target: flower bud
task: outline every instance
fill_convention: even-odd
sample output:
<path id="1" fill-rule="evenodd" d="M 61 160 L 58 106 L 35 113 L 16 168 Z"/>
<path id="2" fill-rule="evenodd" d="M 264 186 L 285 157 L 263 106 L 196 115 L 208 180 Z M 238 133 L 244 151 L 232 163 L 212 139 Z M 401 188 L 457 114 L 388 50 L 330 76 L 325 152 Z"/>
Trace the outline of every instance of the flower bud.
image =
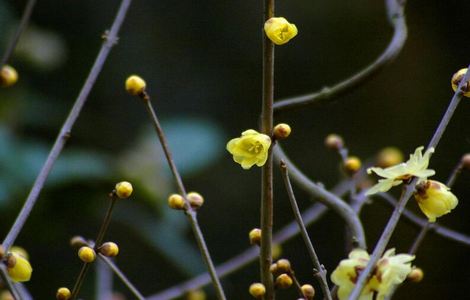
<path id="1" fill-rule="evenodd" d="M 465 75 L 467 71 L 467 68 L 463 68 L 458 71 L 452 76 L 451 83 L 453 91 L 456 92 L 458 87 L 458 86 Z M 462 91 L 464 96 L 466 97 L 470 97 L 470 81 L 468 81 L 462 85 Z"/>
<path id="2" fill-rule="evenodd" d="M 146 86 L 146 82 L 140 77 L 136 75 L 133 75 L 128 77 L 125 83 L 125 88 L 128 93 L 132 95 L 141 95 L 145 90 Z"/>
<path id="3" fill-rule="evenodd" d="M 170 208 L 178 210 L 181 210 L 185 208 L 185 201 L 183 197 L 181 195 L 177 194 L 173 194 L 168 197 L 168 204 Z"/>
<path id="4" fill-rule="evenodd" d="M 273 135 L 275 139 L 281 140 L 287 138 L 291 133 L 291 128 L 288 124 L 282 123 L 278 124 L 273 128 Z"/>
<path id="5" fill-rule="evenodd" d="M 21 247 L 17 246 L 13 246 L 10 248 L 10 252 L 12 252 L 16 253 L 20 255 L 24 258 L 28 260 L 29 259 L 29 255 L 25 249 Z"/>
<path id="6" fill-rule="evenodd" d="M 15 84 L 18 80 L 18 74 L 16 70 L 12 67 L 8 65 L 5 65 L 1 68 L 0 73 L 0 87 L 9 87 Z"/>
<path id="7" fill-rule="evenodd" d="M 96 258 L 96 254 L 94 250 L 90 247 L 86 246 L 84 246 L 80 248 L 78 252 L 78 256 L 82 261 L 86 263 L 90 263 L 94 261 Z"/>
<path id="8" fill-rule="evenodd" d="M 206 293 L 201 289 L 196 289 L 198 290 L 193 290 L 188 292 L 186 296 L 186 300 L 204 300 L 208 297 L 206 297 Z"/>
<path id="9" fill-rule="evenodd" d="M 117 183 L 115 187 L 116 193 L 116 194 L 119 198 L 123 199 L 127 198 L 132 194 L 133 190 L 132 184 L 126 181 L 122 181 L 122 182 Z"/>
<path id="10" fill-rule="evenodd" d="M 295 25 L 288 22 L 285 18 L 281 17 L 273 17 L 266 21 L 264 25 L 264 30 L 267 36 L 274 44 L 278 45 L 282 45 L 286 43 L 297 35 L 298 31 Z"/>
<path id="11" fill-rule="evenodd" d="M 279 259 L 276 264 L 278 272 L 285 273 L 289 273 L 291 270 L 291 265 L 289 260 L 285 259 Z"/>
<path id="12" fill-rule="evenodd" d="M 293 281 L 291 277 L 289 275 L 285 274 L 281 274 L 276 278 L 275 285 L 280 288 L 285 289 L 289 288 L 293 283 Z"/>
<path id="13" fill-rule="evenodd" d="M 377 156 L 377 166 L 383 168 L 387 168 L 398 164 L 404 161 L 404 157 L 403 154 L 398 148 L 394 147 L 386 147 L 379 152 Z"/>
<path id="14" fill-rule="evenodd" d="M 309 284 L 305 284 L 301 286 L 301 290 L 304 296 L 307 300 L 311 300 L 313 299 L 315 294 L 315 290 L 313 286 Z"/>
<path id="15" fill-rule="evenodd" d="M 58 289 L 56 293 L 56 299 L 59 300 L 67 300 L 71 298 L 71 292 L 68 288 L 64 287 L 62 287 Z"/>
<path id="16" fill-rule="evenodd" d="M 252 283 L 249 288 L 249 292 L 254 298 L 258 299 L 262 299 L 266 292 L 266 290 L 265 286 L 261 283 Z"/>
<path id="17" fill-rule="evenodd" d="M 408 274 L 407 279 L 412 282 L 416 283 L 421 282 L 424 276 L 424 273 L 422 269 L 420 268 L 413 268 L 411 272 Z"/>
<path id="18" fill-rule="evenodd" d="M 276 263 L 272 263 L 274 264 L 271 264 L 270 269 L 270 273 L 275 276 L 276 275 L 278 275 L 279 271 Z"/>
<path id="19" fill-rule="evenodd" d="M 261 229 L 257 228 L 253 228 L 249 233 L 249 238 L 251 246 L 252 245 L 260 245 L 261 239 L 261 233 L 262 235 Z"/>
<path id="20" fill-rule="evenodd" d="M 113 257 L 117 256 L 119 252 L 119 248 L 117 244 L 113 242 L 105 242 L 107 243 L 103 243 L 98 249 L 99 253 L 103 254 L 105 256 L 109 257 Z"/>
<path id="21" fill-rule="evenodd" d="M 362 165 L 361 161 L 358 157 L 354 156 L 349 156 L 345 161 L 343 166 L 345 170 L 349 175 L 353 175 L 359 171 Z"/>
<path id="22" fill-rule="evenodd" d="M 6 264 L 7 264 L 7 270 L 10 277 L 13 281 L 18 282 L 22 282 L 29 281 L 31 277 L 32 272 L 32 268 L 28 260 L 19 254 L 14 252 L 9 252 L 8 256 Z"/>
<path id="23" fill-rule="evenodd" d="M 73 236 L 70 241 L 70 245 L 74 248 L 80 248 L 80 247 L 88 245 L 87 241 L 81 236 Z"/>
<path id="24" fill-rule="evenodd" d="M 462 162 L 461 160 L 462 166 L 462 168 L 469 170 L 470 170 L 470 153 L 467 154 L 465 154 L 462 158 Z"/>
<path id="25" fill-rule="evenodd" d="M 195 192 L 191 192 L 187 194 L 187 198 L 192 208 L 196 209 L 200 208 L 203 204 L 204 202 L 204 198 L 199 193 Z"/>
<path id="26" fill-rule="evenodd" d="M 334 134 L 330 134 L 325 138 L 325 142 L 324 142 L 326 147 L 331 150 L 337 151 L 343 148 L 344 147 L 344 143 L 343 139 L 340 135 Z"/>
<path id="27" fill-rule="evenodd" d="M 436 218 L 449 213 L 453 209 L 457 206 L 458 202 L 457 198 L 450 190 L 447 186 L 439 182 L 432 180 L 426 180 L 416 186 L 416 191 L 414 196 L 421 210 L 427 217 L 429 222 L 435 222 Z"/>

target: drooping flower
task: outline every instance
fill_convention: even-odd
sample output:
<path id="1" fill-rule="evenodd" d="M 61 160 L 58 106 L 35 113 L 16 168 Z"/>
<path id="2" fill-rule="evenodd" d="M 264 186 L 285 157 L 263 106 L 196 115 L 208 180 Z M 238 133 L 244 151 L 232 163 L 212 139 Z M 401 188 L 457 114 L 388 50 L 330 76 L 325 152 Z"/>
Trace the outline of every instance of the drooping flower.
<path id="1" fill-rule="evenodd" d="M 403 282 L 411 271 L 411 262 L 414 258 L 414 256 L 406 254 L 395 255 L 395 249 L 389 249 L 377 263 L 373 273 L 361 293 L 359 300 L 371 300 L 373 299 L 382 300 L 392 292 L 396 286 Z M 348 259 L 342 260 L 338 266 L 333 272 L 331 276 L 332 281 L 338 286 L 338 296 L 339 300 L 347 299 L 354 288 L 358 278 L 366 266 L 369 261 L 369 255 L 364 249 L 354 249 L 349 255 Z"/>
<path id="2" fill-rule="evenodd" d="M 431 169 L 426 169 L 428 168 L 430 156 L 434 152 L 434 148 L 428 148 L 424 154 L 422 154 L 423 146 L 417 148 L 413 154 L 411 154 L 409 160 L 403 163 L 383 169 L 384 168 L 374 167 L 367 170 L 368 174 L 375 173 L 379 176 L 385 178 L 379 180 L 378 183 L 367 191 L 366 195 L 371 195 L 380 192 L 385 192 L 394 186 L 398 185 L 405 181 L 409 180 L 413 177 L 419 178 L 418 183 L 426 180 L 430 176 L 434 175 L 435 171 Z"/>
<path id="3" fill-rule="evenodd" d="M 450 190 L 446 185 L 437 181 L 432 180 L 428 180 L 421 183 L 416 186 L 416 191 L 414 196 L 421 210 L 426 216 L 430 222 L 435 222 L 436 218 L 449 213 L 453 209 L 457 206 L 458 202 L 457 198 Z"/>
<path id="4" fill-rule="evenodd" d="M 243 132 L 241 137 L 232 139 L 227 143 L 226 148 L 233 156 L 234 161 L 240 164 L 243 169 L 250 169 L 254 165 L 263 166 L 267 160 L 269 148 L 271 144 L 271 138 L 252 129 L 250 129 Z"/>
<path id="5" fill-rule="evenodd" d="M 22 282 L 29 281 L 31 277 L 32 273 L 32 268 L 29 261 L 20 254 L 16 252 L 10 252 L 9 257 L 7 261 L 7 271 L 11 279 L 16 282 Z"/>
<path id="6" fill-rule="evenodd" d="M 274 17 L 267 20 L 264 25 L 264 30 L 267 36 L 274 44 L 279 45 L 283 45 L 296 36 L 298 32 L 297 27 L 293 24 L 289 23 L 285 18 L 281 17 Z"/>

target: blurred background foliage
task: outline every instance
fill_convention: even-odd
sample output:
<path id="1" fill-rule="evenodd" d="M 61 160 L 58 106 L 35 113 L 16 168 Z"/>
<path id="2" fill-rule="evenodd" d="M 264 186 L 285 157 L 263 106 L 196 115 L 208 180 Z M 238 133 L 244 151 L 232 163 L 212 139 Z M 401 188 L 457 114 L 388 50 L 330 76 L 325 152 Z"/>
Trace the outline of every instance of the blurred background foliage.
<path id="1" fill-rule="evenodd" d="M 144 294 L 148 295 L 201 272 L 204 268 L 184 216 L 166 208 L 166 197 L 175 190 L 159 145 L 149 125 L 143 106 L 124 92 L 123 83 L 128 74 L 137 73 L 144 77 L 188 188 L 204 195 L 207 203 L 200 212 L 200 222 L 215 262 L 220 263 L 247 248 L 247 232 L 259 224 L 259 169 L 242 170 L 225 151 L 225 142 L 247 128 L 256 128 L 260 110 L 262 1 L 134 1 L 121 33 L 119 43 L 112 52 L 72 133 L 72 137 L 56 165 L 36 206 L 17 242 L 29 250 L 34 270 L 33 279 L 26 285 L 37 299 L 52 298 L 58 286 L 73 284 L 81 263 L 68 245 L 69 237 L 78 234 L 91 238 L 95 236 L 107 204 L 107 194 L 117 180 L 127 179 L 135 184 L 133 200 L 120 202 L 107 239 L 117 242 L 122 250 L 117 262 Z M 398 59 L 372 80 L 351 93 L 326 106 L 279 113 L 275 120 L 291 124 L 294 134 L 283 144 L 293 160 L 313 179 L 331 187 L 341 178 L 338 157 L 324 148 L 322 139 L 333 131 L 344 136 L 351 153 L 365 159 L 373 157 L 380 148 L 393 145 L 408 153 L 429 140 L 451 96 L 450 77 L 455 71 L 469 63 L 470 43 L 467 37 L 469 1 L 436 1 L 414 0 L 406 8 L 410 35 Z M 22 204 L 47 153 L 93 62 L 101 43 L 100 36 L 109 25 L 120 1 L 59 1 L 44 0 L 37 3 L 30 26 L 22 38 L 11 62 L 19 71 L 20 80 L 14 88 L 0 90 L 0 236 L 6 234 Z M 293 1 L 277 1 L 277 15 L 286 17 L 299 27 L 299 36 L 286 46 L 276 48 L 276 99 L 311 92 L 344 79 L 372 61 L 386 46 L 392 33 L 386 19 L 383 1 L 359 0 Z M 396 294 L 397 299 L 461 299 L 470 283 L 468 248 L 429 234 L 414 263 L 425 270 L 425 280 L 418 285 L 406 284 Z M 437 171 L 436 179 L 444 181 L 463 153 L 470 152 L 470 102 L 465 99 L 458 110 L 433 158 L 431 167 Z M 339 217 L 329 214 L 309 229 L 322 262 L 330 272 L 345 255 L 343 247 L 343 223 Z M 470 234 L 468 218 L 469 174 L 462 174 L 453 191 L 461 199 L 457 210 L 442 219 L 442 223 Z M 14 31 L 26 1 L 0 0 L 0 54 Z M 290 258 L 301 282 L 313 282 L 310 263 L 301 239 L 296 238 L 283 246 L 283 257 Z M 379 236 L 392 210 L 378 201 L 364 209 L 363 216 L 370 247 Z M 230 299 L 248 299 L 247 286 L 259 278 L 257 263 L 223 280 Z M 275 182 L 275 230 L 293 219 L 281 180 L 278 173 Z M 406 252 L 418 230 L 402 221 L 390 245 Z M 89 276 L 83 291 L 83 299 L 93 299 L 93 276 Z M 296 188 L 301 207 L 308 207 L 310 200 Z M 293 291 L 282 292 L 279 299 L 295 298 Z M 117 282 L 115 288 L 127 296 L 127 291 Z M 416 210 L 416 204 L 410 201 L 409 208 Z"/>

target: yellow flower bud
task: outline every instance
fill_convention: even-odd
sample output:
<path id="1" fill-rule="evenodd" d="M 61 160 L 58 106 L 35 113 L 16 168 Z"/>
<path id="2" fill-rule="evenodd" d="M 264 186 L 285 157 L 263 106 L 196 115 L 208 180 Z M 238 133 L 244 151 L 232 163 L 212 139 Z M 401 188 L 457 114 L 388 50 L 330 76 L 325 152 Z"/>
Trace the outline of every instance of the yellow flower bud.
<path id="1" fill-rule="evenodd" d="M 0 292 L 0 300 L 15 300 L 12 294 L 7 290 Z"/>
<path id="2" fill-rule="evenodd" d="M 295 25 L 288 22 L 285 18 L 281 17 L 273 17 L 266 21 L 264 25 L 264 30 L 267 36 L 274 44 L 278 45 L 282 45 L 286 43 L 297 35 L 298 31 Z"/>
<path id="3" fill-rule="evenodd" d="M 249 236 L 250 244 L 255 245 L 260 245 L 261 239 L 261 229 L 257 228 L 253 228 L 249 233 Z"/>
<path id="4" fill-rule="evenodd" d="M 196 209 L 200 208 L 203 204 L 204 202 L 204 198 L 199 193 L 195 192 L 191 192 L 187 194 L 187 198 L 192 208 Z"/>
<path id="5" fill-rule="evenodd" d="M 56 299 L 59 300 L 67 300 L 71 298 L 71 292 L 68 288 L 64 287 L 62 287 L 58 289 L 56 293 Z"/>
<path id="6" fill-rule="evenodd" d="M 168 204 L 170 208 L 174 209 L 181 210 L 185 208 L 185 201 L 183 197 L 181 195 L 177 194 L 173 194 L 168 197 Z"/>
<path id="7" fill-rule="evenodd" d="M 19 254 L 11 251 L 8 255 L 7 264 L 7 270 L 10 277 L 13 281 L 18 282 L 22 282 L 29 281 L 31 277 L 32 272 L 32 268 L 28 260 Z"/>
<path id="8" fill-rule="evenodd" d="M 258 299 L 262 299 L 266 292 L 266 290 L 265 286 L 261 283 L 252 283 L 249 288 L 249 292 L 254 298 Z"/>
<path id="9" fill-rule="evenodd" d="M 206 297 L 206 293 L 201 289 L 197 289 L 199 290 L 193 290 L 188 292 L 186 296 L 186 300 L 204 300 L 208 297 Z"/>
<path id="10" fill-rule="evenodd" d="M 128 197 L 132 194 L 133 190 L 132 184 L 126 181 L 122 181 L 122 182 L 117 183 L 115 187 L 116 193 L 117 196 L 122 199 L 128 198 Z"/>
<path id="11" fill-rule="evenodd" d="M 404 156 L 403 154 L 398 148 L 394 147 L 386 147 L 379 152 L 377 156 L 377 166 L 383 168 L 387 168 L 398 164 L 404 161 Z"/>
<path id="12" fill-rule="evenodd" d="M 408 274 L 407 278 L 409 281 L 417 283 L 422 281 L 424 277 L 424 273 L 422 269 L 420 268 L 413 268 L 411 272 Z"/>
<path id="13" fill-rule="evenodd" d="M 264 165 L 266 161 L 268 156 L 268 152 L 271 145 L 271 138 L 268 136 L 251 129 L 250 129 L 243 132 L 241 138 L 235 138 L 231 140 L 227 143 L 226 148 L 233 156 L 233 160 L 241 165 L 243 169 L 249 169 L 255 164 L 260 167 Z"/>
<path id="14" fill-rule="evenodd" d="M 145 90 L 146 86 L 146 82 L 140 77 L 136 75 L 133 75 L 128 77 L 125 83 L 125 88 L 128 93 L 132 95 L 141 95 Z"/>
<path id="15" fill-rule="evenodd" d="M 80 236 L 75 236 L 70 239 L 70 246 L 72 246 L 74 248 L 80 248 L 80 247 L 88 245 L 87 241 L 82 237 Z"/>
<path id="16" fill-rule="evenodd" d="M 451 83 L 452 88 L 454 92 L 457 91 L 458 86 L 463 78 L 467 71 L 467 68 L 462 68 L 464 69 L 461 69 L 452 76 Z M 466 97 L 470 97 L 470 81 L 467 81 L 467 83 L 463 84 L 462 88 L 463 94 Z"/>
<path id="17" fill-rule="evenodd" d="M 344 146 L 344 142 L 342 137 L 336 134 L 329 134 L 325 139 L 325 145 L 328 149 L 337 151 L 343 148 Z"/>
<path id="18" fill-rule="evenodd" d="M 462 166 L 463 168 L 469 170 L 470 170 L 470 153 L 467 154 L 465 154 L 462 158 L 462 162 L 461 160 Z"/>
<path id="19" fill-rule="evenodd" d="M 84 246 L 80 248 L 78 252 L 78 256 L 82 261 L 86 263 L 90 263 L 94 261 L 96 258 L 96 254 L 94 250 L 90 247 L 86 246 Z"/>
<path id="20" fill-rule="evenodd" d="M 105 256 L 109 257 L 113 257 L 117 256 L 119 252 L 119 248 L 117 244 L 113 242 L 105 242 L 107 243 L 103 243 L 98 249 L 99 252 Z"/>
<path id="21" fill-rule="evenodd" d="M 29 255 L 25 249 L 21 247 L 17 246 L 13 246 L 10 248 L 10 252 L 14 252 L 20 255 L 24 258 L 28 260 L 29 259 Z"/>
<path id="22" fill-rule="evenodd" d="M 457 197 L 453 194 L 447 186 L 439 182 L 432 180 L 426 180 L 416 186 L 416 191 L 414 195 L 422 212 L 427 216 L 429 222 L 435 222 L 437 217 L 439 217 L 448 213 L 458 205 L 458 201 Z"/>
<path id="23" fill-rule="evenodd" d="M 277 139 L 279 140 L 287 138 L 291 133 L 291 128 L 288 124 L 282 123 L 280 123 L 273 128 L 273 136 Z"/>
<path id="24" fill-rule="evenodd" d="M 275 283 L 276 287 L 278 287 L 284 289 L 288 288 L 293 284 L 293 280 L 292 279 L 289 275 L 285 274 L 280 274 L 276 279 Z"/>
<path id="25" fill-rule="evenodd" d="M 271 264 L 270 269 L 270 273 L 273 275 L 278 275 L 279 271 L 276 263 L 272 263 L 274 264 Z"/>
<path id="26" fill-rule="evenodd" d="M 315 290 L 313 286 L 309 284 L 305 284 L 301 286 L 301 289 L 304 296 L 307 300 L 311 300 L 313 299 L 315 294 Z"/>
<path id="27" fill-rule="evenodd" d="M 343 166 L 346 172 L 350 175 L 352 175 L 359 171 L 362 165 L 361 161 L 358 157 L 354 156 L 349 156 L 344 163 L 344 166 Z"/>
<path id="28" fill-rule="evenodd" d="M 277 271 L 283 273 L 289 273 L 291 270 L 291 265 L 289 260 L 285 259 L 279 259 L 276 264 L 277 266 Z"/>
<path id="29" fill-rule="evenodd" d="M 15 84 L 18 80 L 18 74 L 16 70 L 12 67 L 8 65 L 5 65 L 1 68 L 0 73 L 0 87 L 9 87 Z"/>

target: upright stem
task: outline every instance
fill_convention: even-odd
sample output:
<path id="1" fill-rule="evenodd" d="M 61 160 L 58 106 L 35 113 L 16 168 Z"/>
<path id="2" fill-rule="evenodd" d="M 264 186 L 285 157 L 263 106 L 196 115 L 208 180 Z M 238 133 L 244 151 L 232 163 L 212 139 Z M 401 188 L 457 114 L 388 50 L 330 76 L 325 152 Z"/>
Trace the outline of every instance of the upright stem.
<path id="1" fill-rule="evenodd" d="M 36 179 L 23 207 L 3 242 L 3 246 L 7 251 L 14 242 L 22 229 L 32 210 L 37 200 L 47 178 L 53 166 L 60 154 L 66 142 L 70 136 L 72 128 L 78 117 L 98 76 L 101 71 L 111 49 L 116 43 L 119 30 L 123 22 L 131 2 L 131 0 L 122 0 L 118 12 L 108 33 L 91 70 L 74 104 L 62 127 L 48 156 L 41 170 Z"/>
<path id="2" fill-rule="evenodd" d="M 6 50 L 3 55 L 0 62 L 0 69 L 6 64 L 7 64 L 18 42 L 21 35 L 27 26 L 33 10 L 36 3 L 36 0 L 28 0 L 28 1 L 23 12 L 21 20 L 19 25 L 14 35 L 11 40 L 10 40 Z"/>
<path id="3" fill-rule="evenodd" d="M 274 299 L 273 279 L 269 270 L 272 262 L 272 238 L 273 216 L 273 165 L 272 146 L 269 151 L 267 160 L 265 164 L 262 168 L 262 178 L 261 183 L 262 187 L 261 196 L 261 230 L 262 234 L 261 238 L 260 261 L 260 266 L 261 280 L 266 288 L 265 300 Z M 273 110 L 274 88 L 274 45 L 270 39 L 263 33 L 263 80 L 262 103 L 262 108 L 261 131 L 266 135 L 271 136 L 273 124 Z M 274 17 L 274 0 L 265 0 L 264 5 L 264 22 L 273 17 Z"/>

